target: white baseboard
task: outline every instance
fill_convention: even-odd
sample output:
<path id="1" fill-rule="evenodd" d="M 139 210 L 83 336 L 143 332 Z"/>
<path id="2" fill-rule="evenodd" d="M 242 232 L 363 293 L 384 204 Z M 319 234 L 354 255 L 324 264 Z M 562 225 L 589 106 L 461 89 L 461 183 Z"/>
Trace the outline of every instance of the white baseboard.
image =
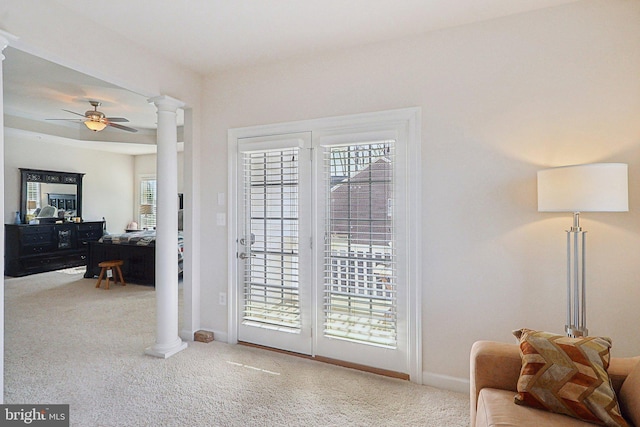
<path id="1" fill-rule="evenodd" d="M 470 383 L 469 379 L 460 378 L 427 372 L 423 372 L 422 376 L 423 378 L 423 385 L 426 385 L 438 388 L 461 393 L 469 394 L 470 387 Z"/>
<path id="2" fill-rule="evenodd" d="M 227 342 L 227 333 L 219 331 L 212 331 L 211 330 L 202 328 L 197 330 L 211 331 L 214 333 L 214 340 L 221 342 Z M 184 341 L 194 341 L 194 334 L 196 331 L 185 330 L 181 330 L 179 334 L 180 338 Z"/>
<path id="3" fill-rule="evenodd" d="M 194 332 L 187 330 L 182 330 L 179 332 L 179 336 L 183 341 L 188 342 L 193 341 L 194 339 Z"/>
<path id="4" fill-rule="evenodd" d="M 228 336 L 227 332 L 217 331 L 213 331 L 214 335 L 214 341 L 224 342 L 227 343 L 228 341 Z"/>

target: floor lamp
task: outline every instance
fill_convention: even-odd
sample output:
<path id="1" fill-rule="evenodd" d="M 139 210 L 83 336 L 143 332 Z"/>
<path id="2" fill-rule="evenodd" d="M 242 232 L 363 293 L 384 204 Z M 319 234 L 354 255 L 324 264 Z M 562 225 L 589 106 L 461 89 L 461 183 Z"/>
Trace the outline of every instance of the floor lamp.
<path id="1" fill-rule="evenodd" d="M 628 164 L 616 163 L 596 163 L 552 168 L 538 171 L 537 177 L 538 189 L 538 212 L 573 212 L 573 225 L 567 232 L 567 313 L 565 329 L 568 336 L 575 337 L 588 336 L 588 330 L 586 324 L 586 284 L 585 280 L 586 264 L 586 233 L 579 224 L 580 212 L 621 212 L 628 211 Z"/>

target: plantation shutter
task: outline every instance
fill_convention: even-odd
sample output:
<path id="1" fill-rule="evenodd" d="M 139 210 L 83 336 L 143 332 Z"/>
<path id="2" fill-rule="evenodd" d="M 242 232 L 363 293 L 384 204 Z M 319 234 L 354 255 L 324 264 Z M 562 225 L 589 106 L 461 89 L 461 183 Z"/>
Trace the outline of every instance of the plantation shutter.
<path id="1" fill-rule="evenodd" d="M 276 149 L 246 152 L 242 152 L 245 224 L 244 238 L 240 242 L 245 251 L 244 304 L 242 318 L 243 324 L 274 329 L 287 332 L 299 332 L 301 327 L 301 312 L 299 302 L 299 267 L 298 204 L 299 190 L 298 147 L 288 147 Z"/>
<path id="2" fill-rule="evenodd" d="M 324 296 L 323 307 L 325 336 L 392 348 L 397 346 L 397 284 L 394 223 L 394 196 L 393 191 L 394 141 L 383 141 L 339 146 L 327 146 L 324 150 L 324 177 L 327 190 L 326 198 L 324 262 Z"/>

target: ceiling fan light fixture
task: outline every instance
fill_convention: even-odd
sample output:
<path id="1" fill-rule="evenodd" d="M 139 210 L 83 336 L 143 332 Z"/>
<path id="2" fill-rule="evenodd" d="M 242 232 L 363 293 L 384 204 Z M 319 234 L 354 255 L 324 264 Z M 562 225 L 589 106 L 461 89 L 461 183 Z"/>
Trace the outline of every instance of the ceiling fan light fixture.
<path id="1" fill-rule="evenodd" d="M 128 119 L 121 117 L 106 117 L 105 114 L 96 109 L 101 105 L 99 101 L 90 101 L 90 103 L 95 110 L 88 110 L 83 114 L 68 110 L 62 110 L 72 114 L 83 117 L 82 119 L 74 118 L 76 119 L 45 119 L 48 120 L 61 120 L 81 122 L 84 123 L 87 128 L 95 132 L 103 131 L 108 126 L 128 132 L 137 132 L 137 129 L 120 124 L 124 122 L 129 122 Z"/>
<path id="2" fill-rule="evenodd" d="M 86 120 L 84 123 L 88 129 L 89 129 L 95 132 L 101 131 L 107 127 L 107 124 L 101 121 Z"/>

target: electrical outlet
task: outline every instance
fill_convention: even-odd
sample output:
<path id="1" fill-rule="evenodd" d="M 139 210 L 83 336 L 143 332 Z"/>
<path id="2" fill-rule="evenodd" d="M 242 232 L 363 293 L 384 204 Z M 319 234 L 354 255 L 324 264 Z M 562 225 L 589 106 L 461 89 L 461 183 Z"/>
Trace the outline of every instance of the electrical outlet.
<path id="1" fill-rule="evenodd" d="M 226 305 L 227 303 L 227 294 L 223 292 L 220 292 L 219 295 L 219 304 L 222 305 Z"/>

